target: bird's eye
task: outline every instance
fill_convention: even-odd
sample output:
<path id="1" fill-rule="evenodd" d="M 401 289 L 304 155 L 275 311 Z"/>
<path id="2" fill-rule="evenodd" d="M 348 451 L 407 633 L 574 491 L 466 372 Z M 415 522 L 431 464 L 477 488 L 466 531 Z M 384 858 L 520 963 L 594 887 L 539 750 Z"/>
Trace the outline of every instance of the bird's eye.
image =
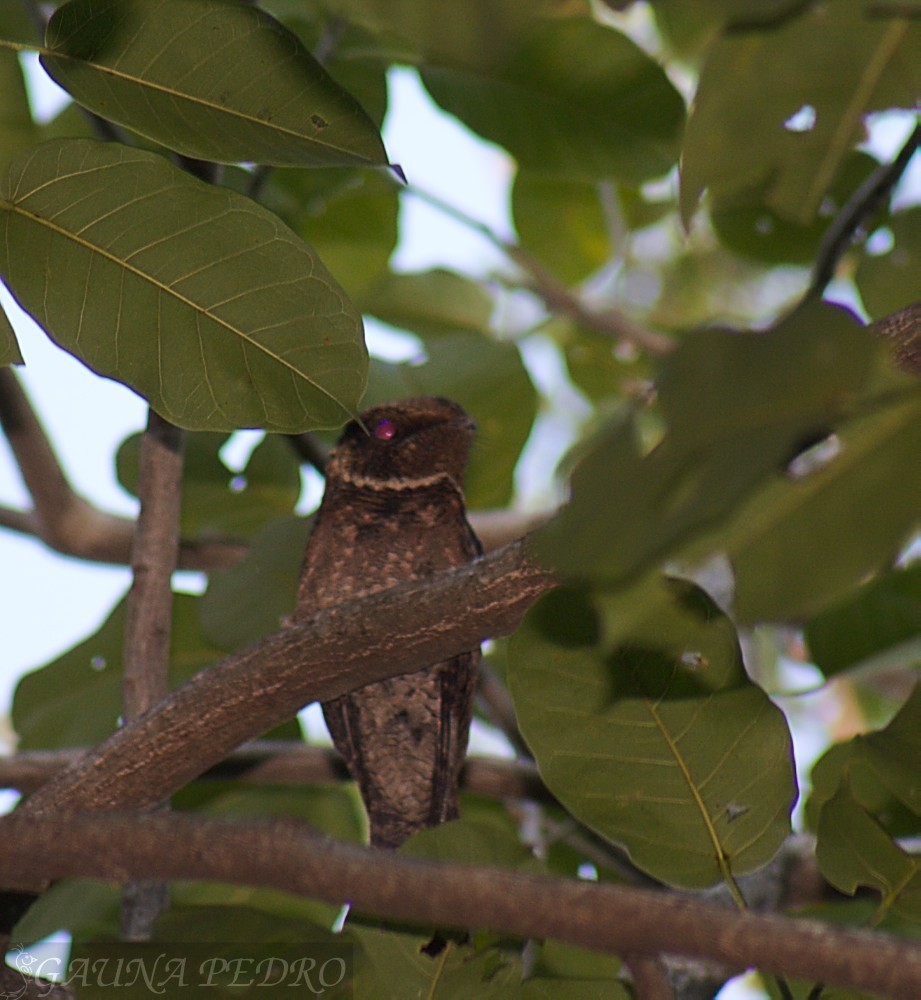
<path id="1" fill-rule="evenodd" d="M 393 439 L 397 433 L 396 424 L 385 418 L 378 421 L 372 429 L 372 433 L 375 438 L 382 441 L 388 441 Z"/>

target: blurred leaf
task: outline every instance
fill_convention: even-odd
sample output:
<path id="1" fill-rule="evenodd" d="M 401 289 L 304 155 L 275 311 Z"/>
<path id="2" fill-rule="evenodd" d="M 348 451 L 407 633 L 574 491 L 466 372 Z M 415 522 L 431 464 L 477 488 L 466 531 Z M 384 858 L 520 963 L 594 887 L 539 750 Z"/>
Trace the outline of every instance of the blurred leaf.
<path id="1" fill-rule="evenodd" d="M 602 982 L 606 983 L 607 991 L 586 996 L 608 997 L 626 1000 L 632 995 L 623 984 L 616 981 L 621 969 L 621 961 L 617 956 L 601 953 L 561 942 L 548 939 L 540 943 L 534 966 L 534 976 L 527 981 L 532 983 L 535 978 L 539 980 L 570 980 L 566 987 L 568 997 L 572 980 L 593 981 L 597 990 L 604 990 Z M 554 994 L 538 993 L 534 995 L 552 998 Z"/>
<path id="2" fill-rule="evenodd" d="M 904 666 L 909 667 L 913 663 L 908 651 L 914 648 L 914 665 L 921 665 L 921 645 L 918 641 L 921 636 L 921 562 L 902 569 L 897 569 L 863 585 L 834 605 L 823 610 L 806 624 L 805 636 L 811 659 L 828 678 L 890 652 L 897 652 L 905 643 Z"/>
<path id="3" fill-rule="evenodd" d="M 605 263 L 614 255 L 599 184 L 550 176 L 518 170 L 512 192 L 512 209 L 521 247 L 536 257 L 558 278 L 567 285 L 577 284 Z"/>
<path id="4" fill-rule="evenodd" d="M 819 820 L 816 856 L 822 875 L 840 891 L 853 896 L 862 885 L 876 890 L 881 897 L 877 920 L 888 912 L 921 921 L 921 861 L 899 847 L 893 839 L 853 797 L 845 782 L 832 798 L 823 805 Z"/>
<path id="5" fill-rule="evenodd" d="M 561 590 L 548 595 L 530 610 L 510 645 L 509 682 L 521 728 L 547 786 L 575 817 L 609 840 L 626 846 L 634 863 L 658 879 L 675 886 L 700 888 L 759 867 L 772 857 L 789 831 L 789 812 L 796 794 L 790 739 L 783 715 L 745 674 L 733 626 L 703 592 L 689 583 L 658 578 L 619 598 L 603 591 Z"/>
<path id="6" fill-rule="evenodd" d="M 578 977 L 547 977 L 536 975 L 528 978 L 522 985 L 518 997 L 522 1000 L 555 1000 L 563 994 L 569 1000 L 629 1000 L 635 996 L 634 992 L 622 982 L 613 979 L 603 982 L 594 978 L 585 979 Z"/>
<path id="7" fill-rule="evenodd" d="M 717 543 L 729 554 L 736 580 L 735 609 L 738 620 L 749 622 L 769 620 L 797 620 L 817 613 L 830 601 L 838 599 L 870 573 L 890 564 L 921 519 L 918 501 L 921 491 L 921 394 L 915 386 L 913 400 L 908 393 L 883 402 L 879 412 L 844 423 L 837 433 L 839 451 L 825 466 L 799 477 L 776 478 L 742 507 Z"/>
<path id="8" fill-rule="evenodd" d="M 492 298 L 474 281 L 449 270 L 438 268 L 425 272 L 406 274 L 388 273 L 360 299 L 362 310 L 391 325 L 425 336 L 432 333 L 488 331 L 490 318 L 494 305 Z"/>
<path id="9" fill-rule="evenodd" d="M 735 192 L 725 201 L 713 200 L 711 211 L 713 226 L 722 242 L 736 252 L 750 258 L 772 264 L 801 264 L 811 266 L 824 236 L 835 216 L 853 193 L 879 164 L 874 158 L 863 152 L 855 151 L 848 155 L 823 201 L 821 212 L 805 223 L 790 220 L 777 213 L 764 201 L 766 188 L 762 186 L 755 191 Z"/>
<path id="10" fill-rule="evenodd" d="M 286 517 L 269 523 L 254 538 L 248 552 L 242 561 L 210 579 L 208 589 L 201 599 L 200 616 L 202 633 L 224 650 L 230 651 L 241 647 L 279 629 L 285 616 L 292 613 L 295 606 L 299 574 L 311 522 L 306 518 Z"/>
<path id="11" fill-rule="evenodd" d="M 878 319 L 918 301 L 921 297 L 921 205 L 893 214 L 887 222 L 892 238 L 892 246 L 883 253 L 871 254 L 865 250 L 854 278 L 863 302 L 871 317 Z"/>
<path id="12" fill-rule="evenodd" d="M 4 309 L 0 306 L 0 366 L 11 365 L 23 365 L 24 361 L 13 327 Z"/>
<path id="13" fill-rule="evenodd" d="M 589 180 L 615 177 L 635 184 L 662 175 L 676 163 L 684 120 L 684 103 L 662 69 L 634 43 L 618 32 L 584 18 L 537 20 L 500 62 L 484 66 L 460 67 L 429 62 L 421 68 L 422 79 L 435 101 L 481 136 L 506 148 L 522 167 L 545 173 Z"/>
<path id="14" fill-rule="evenodd" d="M 253 450 L 243 472 L 233 473 L 221 460 L 220 451 L 227 441 L 227 435 L 193 431 L 185 436 L 182 489 L 181 532 L 186 539 L 219 534 L 240 537 L 250 537 L 278 517 L 292 514 L 301 491 L 299 464 L 288 442 L 278 435 L 267 435 Z M 119 448 L 116 458 L 116 470 L 121 486 L 136 496 L 142 434 L 136 434 L 126 439 Z"/>
<path id="15" fill-rule="evenodd" d="M 810 5 L 798 16 L 773 29 L 725 34 L 710 50 L 701 72 L 682 152 L 681 213 L 687 226 L 704 189 L 709 188 L 714 203 L 726 203 L 735 193 L 765 185 L 765 204 L 781 217 L 804 226 L 810 224 L 850 149 L 864 138 L 863 119 L 870 112 L 895 107 L 911 107 L 917 96 L 917 65 L 921 55 L 918 32 L 905 20 L 868 17 L 866 5 L 856 0 L 842 0 L 838 3 Z"/>
<path id="16" fill-rule="evenodd" d="M 667 428 L 663 438 L 648 454 L 641 454 L 636 418 L 628 414 L 606 425 L 584 449 L 572 477 L 572 501 L 534 537 L 538 555 L 570 576 L 619 583 L 678 550 L 726 518 L 763 482 L 780 473 L 805 442 L 854 407 L 873 370 L 881 365 L 882 349 L 842 311 L 818 303 L 788 318 L 767 334 L 745 334 L 721 330 L 701 330 L 688 337 L 663 366 L 658 385 L 659 408 Z"/>
<path id="17" fill-rule="evenodd" d="M 352 97 L 334 82 L 293 33 L 256 6 L 215 0 L 72 0 L 57 11 L 49 22 L 42 64 L 52 78 L 91 111 L 188 156 L 223 162 L 253 161 L 277 165 L 385 164 L 386 155 L 376 127 Z"/>
<path id="18" fill-rule="evenodd" d="M 280 214 L 285 222 L 313 247 L 352 298 L 363 294 L 386 273 L 388 261 L 396 245 L 399 202 L 396 187 L 381 175 L 355 171 L 305 171 L 292 169 L 275 171 L 260 202 Z"/>
<path id="19" fill-rule="evenodd" d="M 81 140 L 57 140 L 34 148 L 14 160 L 0 187 L 0 271 L 14 295 L 58 343 L 96 371 L 129 384 L 166 418 L 188 429 L 225 430 L 253 426 L 285 431 L 340 424 L 354 412 L 364 387 L 366 357 L 360 317 L 313 251 L 265 209 L 230 191 L 203 184 L 156 155 L 117 145 Z"/>
<path id="20" fill-rule="evenodd" d="M 115 732 L 122 710 L 123 656 L 125 603 L 122 599 L 95 634 L 43 667 L 25 675 L 16 686 L 12 709 L 12 724 L 18 735 L 20 750 L 61 749 L 96 744 Z M 202 639 L 198 626 L 198 598 L 175 593 L 173 604 L 173 624 L 170 648 L 170 685 L 174 687 L 191 677 L 196 671 L 221 658 L 222 652 Z"/>
<path id="21" fill-rule="evenodd" d="M 439 1000 L 474 997 L 478 1000 L 500 1000 L 517 995 L 522 973 L 518 959 L 495 948 L 481 948 L 448 940 L 442 953 L 432 957 L 423 950 L 432 937 L 403 934 L 346 924 L 350 935 L 358 944 L 362 953 L 355 977 L 355 996 L 360 997 L 382 997 L 394 995 L 394 984 L 399 984 L 399 997 L 423 997 Z"/>

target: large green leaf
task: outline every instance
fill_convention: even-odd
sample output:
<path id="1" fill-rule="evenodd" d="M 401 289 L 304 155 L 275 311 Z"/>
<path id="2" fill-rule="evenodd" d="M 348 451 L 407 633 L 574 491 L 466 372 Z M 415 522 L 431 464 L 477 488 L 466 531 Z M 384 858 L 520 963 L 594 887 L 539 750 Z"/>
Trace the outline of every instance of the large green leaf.
<path id="1" fill-rule="evenodd" d="M 684 119 L 684 104 L 662 69 L 634 43 L 614 30 L 583 18 L 536 21 L 502 61 L 485 67 L 459 68 L 437 64 L 422 66 L 422 79 L 436 102 L 484 138 L 502 145 L 524 166 L 542 172 L 586 179 L 616 177 L 635 184 L 666 173 L 676 162 Z"/>
<path id="2" fill-rule="evenodd" d="M 863 585 L 840 601 L 816 615 L 806 625 L 805 636 L 811 660 L 829 677 L 856 667 L 867 667 L 873 662 L 893 665 L 893 657 L 906 666 L 915 663 L 921 666 L 921 564 L 916 563 L 908 567 L 895 570 Z"/>
<path id="3" fill-rule="evenodd" d="M 829 4 L 806 5 L 803 13 L 773 29 L 727 33 L 710 51 L 702 69 L 682 152 L 681 209 L 687 224 L 704 189 L 708 187 L 714 200 L 727 205 L 734 194 L 766 183 L 765 204 L 787 220 L 806 226 L 815 216 L 845 157 L 863 137 L 863 119 L 868 113 L 890 107 L 912 107 L 917 95 L 917 65 L 921 55 L 921 33 L 906 19 L 873 18 L 862 0 L 842 0 Z"/>
<path id="4" fill-rule="evenodd" d="M 566 573 L 617 584 L 679 549 L 732 515 L 736 507 L 766 480 L 781 473 L 800 448 L 854 406 L 879 361 L 883 351 L 846 313 L 817 304 L 784 321 L 766 335 L 706 329 L 690 336 L 665 364 L 659 382 L 659 404 L 666 427 L 664 436 L 650 452 L 643 454 L 635 419 L 620 417 L 604 427 L 584 451 L 572 477 L 572 499 L 567 508 L 534 536 L 538 554 Z"/>
<path id="5" fill-rule="evenodd" d="M 296 36 L 255 5 L 212 0 L 72 0 L 59 9 L 49 22 L 42 64 L 53 79 L 93 112 L 193 158 L 226 162 L 253 161 L 277 165 L 385 164 L 386 156 L 378 131 L 358 103 L 325 72 Z"/>
<path id="6" fill-rule="evenodd" d="M 226 430 L 253 425 L 286 432 L 339 424 L 355 412 L 366 382 L 366 357 L 360 316 L 314 252 L 270 213 L 240 195 L 199 182 L 155 154 L 87 140 L 55 140 L 17 156 L 0 185 L 0 272 L 13 294 L 59 344 L 97 372 L 122 381 L 141 393 L 162 416 L 187 429 Z"/>
<path id="7" fill-rule="evenodd" d="M 892 237 L 891 246 L 884 252 L 864 255 L 856 272 L 855 280 L 865 307 L 872 317 L 878 319 L 918 301 L 921 297 L 921 207 L 915 206 L 892 215 L 888 227 Z"/>
<path id="8" fill-rule="evenodd" d="M 618 597 L 603 591 L 564 589 L 548 595 L 529 612 L 510 647 L 509 681 L 520 726 L 548 787 L 576 817 L 606 838 L 626 846 L 637 866 L 671 885 L 699 888 L 759 867 L 776 852 L 789 830 L 789 813 L 796 791 L 789 734 L 782 714 L 745 674 L 733 625 L 700 590 L 688 583 L 655 578 L 635 592 Z"/>
<path id="9" fill-rule="evenodd" d="M 9 161 L 14 155 L 35 142 L 38 131 L 31 114 L 20 63 L 16 52 L 0 49 L 0 170 L 4 169 Z"/>

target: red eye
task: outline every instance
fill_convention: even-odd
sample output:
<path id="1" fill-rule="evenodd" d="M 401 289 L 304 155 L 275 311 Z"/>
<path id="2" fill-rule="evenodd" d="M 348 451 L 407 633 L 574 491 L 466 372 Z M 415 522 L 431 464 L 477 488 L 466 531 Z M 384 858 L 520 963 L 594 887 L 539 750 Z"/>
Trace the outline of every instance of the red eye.
<path id="1" fill-rule="evenodd" d="M 397 432 L 396 425 L 391 421 L 385 418 L 380 420 L 374 427 L 372 432 L 375 438 L 382 441 L 388 441 L 394 438 Z"/>

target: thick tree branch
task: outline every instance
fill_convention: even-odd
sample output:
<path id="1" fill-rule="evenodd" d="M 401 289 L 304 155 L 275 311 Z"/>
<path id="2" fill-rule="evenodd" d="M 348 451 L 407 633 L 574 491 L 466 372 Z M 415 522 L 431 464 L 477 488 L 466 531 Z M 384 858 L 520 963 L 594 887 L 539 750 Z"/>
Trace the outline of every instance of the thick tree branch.
<path id="1" fill-rule="evenodd" d="M 146 807 L 164 798 L 224 758 L 232 750 L 291 716 L 306 703 L 329 700 L 359 686 L 446 659 L 486 638 L 512 633 L 528 606 L 556 583 L 552 574 L 533 563 L 521 541 L 459 569 L 350 602 L 297 621 L 197 675 L 136 722 L 127 725 L 33 795 L 20 809 L 35 816 L 55 811 Z"/>
<path id="2" fill-rule="evenodd" d="M 292 822 L 247 824 L 174 815 L 27 817 L 16 814 L 0 821 L 5 850 L 0 855 L 0 881 L 18 887 L 58 877 L 100 877 L 119 882 L 129 879 L 203 879 L 272 887 L 336 903 L 348 900 L 355 909 L 397 921 L 464 929 L 480 928 L 524 938 L 553 938 L 592 949 L 626 955 L 651 956 L 663 953 L 700 957 L 737 969 L 753 966 L 767 972 L 819 980 L 827 984 L 902 1000 L 914 1000 L 921 991 L 921 946 L 872 933 L 841 930 L 809 921 L 744 913 L 686 897 L 621 886 L 522 874 L 505 869 L 428 862 L 334 842 Z"/>

